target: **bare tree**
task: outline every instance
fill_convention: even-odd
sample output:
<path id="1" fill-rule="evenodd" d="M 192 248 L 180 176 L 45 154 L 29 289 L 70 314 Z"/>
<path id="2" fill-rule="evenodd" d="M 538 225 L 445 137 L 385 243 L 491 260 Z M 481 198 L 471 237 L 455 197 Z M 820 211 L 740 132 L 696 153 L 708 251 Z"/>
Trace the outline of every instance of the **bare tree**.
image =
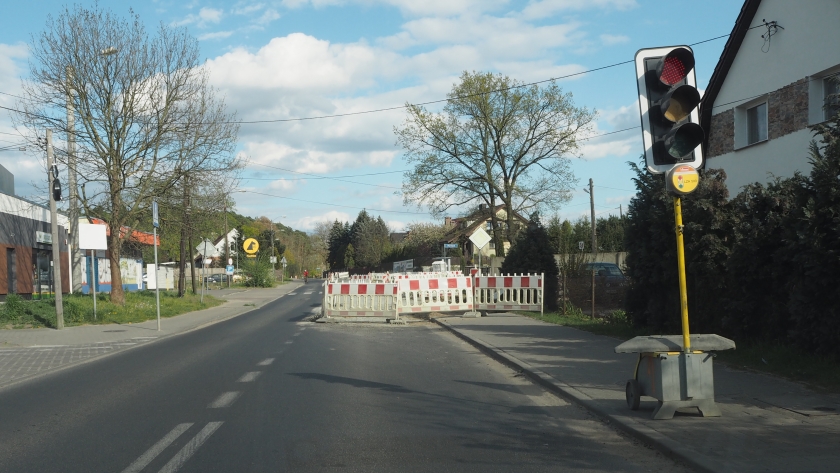
<path id="1" fill-rule="evenodd" d="M 505 210 L 504 238 L 510 243 L 515 239 L 514 213 L 542 207 L 554 207 L 568 200 L 575 179 L 570 168 L 570 158 L 578 155 L 580 137 L 590 129 L 595 117 L 595 112 L 574 106 L 571 94 L 565 94 L 553 80 L 542 87 L 535 85 L 528 86 L 500 74 L 464 72 L 448 96 L 448 101 L 441 113 L 433 113 L 420 106 L 407 105 L 409 115 L 402 127 L 395 129 L 398 144 L 404 148 L 408 162 L 414 165 L 414 169 L 405 174 L 402 189 L 405 203 L 428 206 L 436 215 L 457 206 L 484 202 L 492 209 L 501 203 Z M 494 210 L 490 214 L 498 249 L 502 231 Z"/>
<path id="2" fill-rule="evenodd" d="M 137 14 L 130 10 L 127 20 L 96 6 L 92 10 L 79 6 L 66 8 L 56 17 L 49 16 L 45 30 L 31 40 L 30 79 L 23 84 L 24 94 L 15 120 L 35 134 L 46 128 L 68 129 L 67 114 L 75 120 L 75 168 L 68 170 L 79 178 L 81 203 L 86 215 L 104 218 L 110 230 L 108 243 L 112 278 L 111 301 L 124 304 L 119 262 L 122 240 L 149 209 L 153 198 L 163 195 L 185 177 L 194 173 L 231 168 L 235 162 L 230 154 L 238 129 L 208 84 L 206 70 L 200 65 L 198 43 L 185 29 L 160 25 L 152 37 L 147 33 Z M 72 115 L 65 112 L 68 96 L 72 105 Z"/>

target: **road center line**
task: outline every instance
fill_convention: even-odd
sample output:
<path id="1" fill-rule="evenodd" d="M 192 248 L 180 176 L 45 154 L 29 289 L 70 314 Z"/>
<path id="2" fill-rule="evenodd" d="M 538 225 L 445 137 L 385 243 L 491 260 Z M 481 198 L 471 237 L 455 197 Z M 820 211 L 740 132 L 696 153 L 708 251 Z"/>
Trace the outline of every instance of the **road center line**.
<path id="1" fill-rule="evenodd" d="M 158 473 L 173 473 L 177 471 L 224 422 L 219 421 L 209 423 L 168 462 Z"/>
<path id="2" fill-rule="evenodd" d="M 242 393 L 234 391 L 235 392 L 226 392 L 222 394 L 214 401 L 208 405 L 208 408 L 225 408 L 230 406 L 238 397 Z"/>
<path id="3" fill-rule="evenodd" d="M 261 374 L 260 370 L 254 372 L 248 372 L 243 375 L 237 382 L 243 383 L 246 382 L 252 382 L 256 380 Z"/>
<path id="4" fill-rule="evenodd" d="M 276 359 L 272 358 L 268 358 L 262 361 L 257 364 L 259 366 L 266 366 L 271 365 L 274 361 Z"/>
<path id="5" fill-rule="evenodd" d="M 191 427 L 194 423 L 183 423 L 178 425 L 124 470 L 121 473 L 138 473 L 142 470 L 183 433 Z"/>

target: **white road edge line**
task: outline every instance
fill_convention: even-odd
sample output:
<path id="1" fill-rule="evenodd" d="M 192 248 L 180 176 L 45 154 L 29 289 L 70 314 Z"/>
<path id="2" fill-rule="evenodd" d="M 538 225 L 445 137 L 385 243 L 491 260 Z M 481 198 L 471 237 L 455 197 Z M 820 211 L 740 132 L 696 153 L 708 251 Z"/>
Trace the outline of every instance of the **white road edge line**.
<path id="1" fill-rule="evenodd" d="M 235 392 L 226 392 L 222 394 L 214 401 L 208 405 L 208 408 L 225 408 L 230 406 L 238 397 L 242 393 L 234 391 Z"/>
<path id="2" fill-rule="evenodd" d="M 237 382 L 242 383 L 255 381 L 261 374 L 263 372 L 257 371 L 253 372 L 248 372 L 244 374 L 241 378 L 239 378 Z"/>
<path id="3" fill-rule="evenodd" d="M 124 470 L 121 473 L 139 473 L 164 450 L 181 435 L 193 425 L 193 423 L 183 423 L 178 425 Z"/>
<path id="4" fill-rule="evenodd" d="M 158 473 L 175 473 L 201 446 L 223 423 L 221 420 L 216 422 L 210 422 L 167 463 Z"/>
<path id="5" fill-rule="evenodd" d="M 272 364 L 275 360 L 275 358 L 268 358 L 262 361 L 257 364 L 259 366 L 267 366 Z"/>

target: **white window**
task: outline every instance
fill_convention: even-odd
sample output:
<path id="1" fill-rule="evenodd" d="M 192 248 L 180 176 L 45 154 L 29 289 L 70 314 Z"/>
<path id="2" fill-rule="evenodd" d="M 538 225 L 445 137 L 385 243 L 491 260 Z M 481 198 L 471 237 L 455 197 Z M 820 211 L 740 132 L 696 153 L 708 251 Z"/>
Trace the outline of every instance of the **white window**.
<path id="1" fill-rule="evenodd" d="M 767 102 L 765 102 L 746 109 L 747 145 L 751 145 L 768 139 L 767 112 Z"/>
<path id="2" fill-rule="evenodd" d="M 836 114 L 840 109 L 840 100 L 838 97 L 838 91 L 840 91 L 840 87 L 838 87 L 838 81 L 840 81 L 840 74 L 836 74 L 823 78 L 823 102 L 824 120 L 828 120 Z"/>
<path id="3" fill-rule="evenodd" d="M 840 110 L 840 100 L 837 100 L 838 86 L 840 86 L 840 65 L 837 65 L 808 77 L 809 96 L 809 125 L 815 125 L 823 122 L 829 119 Z"/>
<path id="4" fill-rule="evenodd" d="M 496 246 L 495 242 L 490 242 L 489 244 L 489 248 L 492 250 L 495 250 Z"/>

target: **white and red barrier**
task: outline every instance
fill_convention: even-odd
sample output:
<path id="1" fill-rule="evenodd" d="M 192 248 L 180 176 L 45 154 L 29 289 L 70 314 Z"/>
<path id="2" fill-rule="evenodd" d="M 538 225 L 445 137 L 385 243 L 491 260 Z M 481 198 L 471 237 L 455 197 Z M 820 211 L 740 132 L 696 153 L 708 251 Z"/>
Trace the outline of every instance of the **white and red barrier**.
<path id="1" fill-rule="evenodd" d="M 451 272 L 443 274 L 421 273 L 367 275 L 328 281 L 324 285 L 323 315 L 328 318 L 337 317 L 352 319 L 370 318 L 399 319 L 399 314 L 438 312 L 507 311 L 511 310 L 543 311 L 544 292 L 543 275 L 465 276 Z"/>
<path id="2" fill-rule="evenodd" d="M 471 311 L 473 306 L 472 299 L 472 281 L 470 277 L 456 276 L 440 278 L 401 279 L 397 280 L 398 292 L 398 309 L 400 313 L 434 312 Z"/>
<path id="3" fill-rule="evenodd" d="M 397 318 L 397 288 L 396 284 L 376 283 L 355 283 L 326 283 L 324 292 L 323 315 L 327 317 L 370 317 Z"/>
<path id="4" fill-rule="evenodd" d="M 543 275 L 519 275 L 475 276 L 475 310 L 508 310 L 543 311 L 544 288 L 543 283 Z"/>

